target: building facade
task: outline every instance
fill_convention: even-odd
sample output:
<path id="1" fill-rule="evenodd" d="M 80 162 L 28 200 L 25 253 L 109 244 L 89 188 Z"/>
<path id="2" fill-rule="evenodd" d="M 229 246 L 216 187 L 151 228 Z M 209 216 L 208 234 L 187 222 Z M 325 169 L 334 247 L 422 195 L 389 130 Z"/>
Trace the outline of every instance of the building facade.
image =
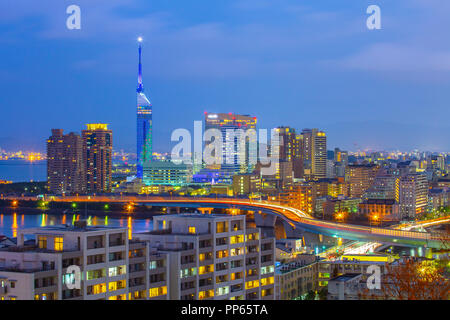
<path id="1" fill-rule="evenodd" d="M 86 169 L 86 192 L 91 193 L 102 193 L 111 191 L 112 181 L 112 131 L 108 129 L 108 124 L 87 124 L 87 129 L 82 131 L 83 145 L 83 159 Z"/>
<path id="2" fill-rule="evenodd" d="M 327 138 L 325 132 L 321 131 L 317 129 L 305 129 L 302 131 L 303 143 L 302 141 L 303 151 L 303 169 L 305 178 L 312 180 L 317 179 L 326 178 L 327 144 Z"/>
<path id="3" fill-rule="evenodd" d="M 52 129 L 52 134 L 47 140 L 47 180 L 49 191 L 51 194 L 82 193 L 85 191 L 85 177 L 86 173 L 83 158 L 83 140 L 79 135 L 72 132 L 64 136 L 62 129 Z"/>
<path id="4" fill-rule="evenodd" d="M 426 176 L 422 174 L 407 174 L 396 179 L 396 201 L 398 202 L 400 209 L 400 215 L 402 219 L 408 219 L 415 218 L 416 216 L 425 212 L 428 204 L 428 182 Z"/>
<path id="5" fill-rule="evenodd" d="M 257 300 L 274 299 L 274 272 L 275 238 L 264 238 L 258 228 L 246 228 L 245 216 L 233 215 L 197 214 L 193 213 L 154 217 L 154 228 L 152 232 L 142 233 L 136 236 L 139 240 L 148 241 L 157 251 L 168 255 L 170 267 L 169 275 L 170 289 L 170 299 L 179 300 L 201 300 L 205 299 L 216 300 L 228 299 L 233 300 Z"/>
<path id="6" fill-rule="evenodd" d="M 215 169 L 219 169 L 228 170 L 234 173 L 251 173 L 257 161 L 257 140 L 256 131 L 257 119 L 248 115 L 240 115 L 229 113 L 209 113 L 205 112 L 205 131 L 212 129 L 216 129 L 221 133 L 222 139 L 222 160 L 217 154 Z M 208 146 L 208 142 L 205 147 Z"/>

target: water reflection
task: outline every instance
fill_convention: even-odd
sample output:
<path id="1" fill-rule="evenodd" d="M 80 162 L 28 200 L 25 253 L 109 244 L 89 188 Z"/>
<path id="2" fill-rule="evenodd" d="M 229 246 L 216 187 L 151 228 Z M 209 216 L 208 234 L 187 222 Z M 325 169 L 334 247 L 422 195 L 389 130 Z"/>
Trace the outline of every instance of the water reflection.
<path id="1" fill-rule="evenodd" d="M 47 214 L 44 214 L 44 212 L 41 216 L 41 222 L 40 226 L 43 227 L 47 226 Z"/>
<path id="2" fill-rule="evenodd" d="M 17 214 L 15 213 L 14 212 L 13 216 L 12 231 L 14 239 L 16 236 L 17 238 L 17 231 L 18 227 L 17 220 Z"/>
<path id="3" fill-rule="evenodd" d="M 10 214 L 0 213 L 0 235 L 4 235 L 8 237 L 17 237 L 18 230 L 21 229 L 52 226 L 59 225 L 73 225 L 82 218 L 76 214 L 63 214 L 59 215 L 42 213 L 36 214 L 22 214 L 12 213 Z M 150 218 L 141 219 L 130 216 L 124 217 L 112 218 L 109 216 L 97 216 L 93 215 L 88 218 L 88 225 L 93 226 L 120 227 L 127 228 L 128 239 L 132 239 L 132 234 L 138 232 L 150 231 L 153 228 L 152 219 Z"/>
<path id="4" fill-rule="evenodd" d="M 128 236 L 129 240 L 132 240 L 132 229 L 133 231 L 132 224 L 132 218 L 130 215 L 128 218 Z"/>

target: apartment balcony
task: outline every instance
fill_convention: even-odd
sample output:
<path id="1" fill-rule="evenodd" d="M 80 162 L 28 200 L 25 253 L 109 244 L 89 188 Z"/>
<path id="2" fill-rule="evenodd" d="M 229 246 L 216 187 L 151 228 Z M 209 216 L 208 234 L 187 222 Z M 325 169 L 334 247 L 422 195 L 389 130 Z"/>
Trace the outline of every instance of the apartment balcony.
<path id="1" fill-rule="evenodd" d="M 140 270 L 138 271 L 134 271 L 129 273 L 129 278 L 134 278 L 145 277 L 146 275 L 146 271 L 144 270 Z"/>
<path id="2" fill-rule="evenodd" d="M 146 286 L 144 282 L 144 284 L 133 284 L 133 286 L 130 282 L 129 289 L 131 291 L 141 291 L 146 290 Z"/>
<path id="3" fill-rule="evenodd" d="M 149 282 L 149 289 L 154 288 L 163 287 L 161 286 L 166 286 L 167 284 L 166 280 L 160 280 L 162 281 L 153 282 Z"/>
<path id="4" fill-rule="evenodd" d="M 37 296 L 38 294 L 40 295 L 45 293 L 49 294 L 48 293 L 58 292 L 58 288 L 57 284 L 52 284 L 54 285 L 44 287 L 36 288 L 35 287 L 34 291 Z"/>
<path id="5" fill-rule="evenodd" d="M 161 273 L 165 273 L 166 271 L 166 267 L 162 266 L 164 267 L 158 267 L 154 269 L 149 269 L 149 275 L 159 274 Z"/>
<path id="6" fill-rule="evenodd" d="M 109 242 L 109 247 L 112 248 L 120 246 L 125 246 L 125 240 L 121 239 L 120 240 L 116 240 L 112 241 Z"/>
<path id="7" fill-rule="evenodd" d="M 132 264 L 141 263 L 145 263 L 146 259 L 146 257 L 144 256 L 140 257 L 129 257 L 129 263 Z"/>
<path id="8" fill-rule="evenodd" d="M 267 295 L 263 297 L 264 296 L 261 296 L 261 300 L 274 300 L 275 298 L 275 297 L 272 293 L 271 295 Z"/>
<path id="9" fill-rule="evenodd" d="M 189 288 L 183 289 L 180 288 L 180 295 L 185 295 L 194 294 L 195 296 L 196 292 L 196 287 L 194 286 L 193 288 Z"/>

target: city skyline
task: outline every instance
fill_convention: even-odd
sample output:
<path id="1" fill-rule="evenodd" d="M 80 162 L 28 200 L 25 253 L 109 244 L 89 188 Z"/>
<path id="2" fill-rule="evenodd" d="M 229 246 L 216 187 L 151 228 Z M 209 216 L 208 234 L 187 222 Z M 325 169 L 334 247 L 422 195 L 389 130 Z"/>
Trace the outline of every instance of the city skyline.
<path id="1" fill-rule="evenodd" d="M 7 105 L 1 122 L 0 147 L 10 149 L 18 145 L 22 148 L 43 150 L 49 128 L 63 128 L 67 131 L 78 131 L 81 125 L 95 121 L 108 123 L 116 136 L 116 149 L 135 150 L 135 125 L 132 93 L 135 86 L 135 40 L 142 35 L 146 47 L 147 63 L 145 67 L 147 90 L 155 104 L 154 151 L 168 152 L 171 148 L 170 133 L 177 128 L 191 128 L 194 120 L 201 120 L 204 111 L 249 114 L 257 116 L 261 127 L 291 126 L 299 131 L 303 128 L 319 128 L 327 133 L 329 149 L 336 147 L 351 151 L 369 148 L 375 150 L 422 150 L 446 152 L 449 148 L 448 107 L 447 47 L 438 40 L 442 27 L 446 23 L 437 2 L 414 1 L 411 11 L 406 11 L 406 0 L 391 4 L 379 0 L 384 24 L 381 30 L 369 31 L 365 26 L 367 4 L 340 6 L 330 1 L 296 7 L 292 1 L 284 1 L 276 6 L 270 1 L 231 2 L 225 5 L 207 4 L 179 4 L 173 7 L 161 4 L 149 5 L 137 0 L 111 4 L 104 1 L 102 11 L 85 1 L 81 1 L 83 24 L 81 30 L 72 31 L 65 28 L 65 3 L 53 7 L 44 2 L 38 5 L 20 4 L 6 11 L 7 25 L 0 25 L 1 41 L 5 44 L 0 52 L 2 71 L 0 75 L 2 105 Z M 35 21 L 36 29 L 23 30 L 21 21 Z M 274 10 L 282 18 L 265 19 Z M 405 23 L 414 18 L 420 20 L 420 26 Z M 19 84 L 21 99 L 16 98 Z M 125 8 L 124 13 L 118 13 L 117 8 Z M 421 45 L 428 46 L 430 51 L 421 49 Z M 20 117 L 20 122 L 8 121 Z"/>

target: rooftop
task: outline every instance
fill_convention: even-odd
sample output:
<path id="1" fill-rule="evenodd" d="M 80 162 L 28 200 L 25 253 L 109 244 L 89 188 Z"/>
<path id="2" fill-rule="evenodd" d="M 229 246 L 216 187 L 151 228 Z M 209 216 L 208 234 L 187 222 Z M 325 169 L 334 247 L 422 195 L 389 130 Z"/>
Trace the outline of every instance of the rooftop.
<path id="1" fill-rule="evenodd" d="M 334 281 L 345 282 L 356 278 L 362 275 L 359 273 L 349 273 L 344 275 L 338 276 L 329 280 L 330 281 Z"/>

